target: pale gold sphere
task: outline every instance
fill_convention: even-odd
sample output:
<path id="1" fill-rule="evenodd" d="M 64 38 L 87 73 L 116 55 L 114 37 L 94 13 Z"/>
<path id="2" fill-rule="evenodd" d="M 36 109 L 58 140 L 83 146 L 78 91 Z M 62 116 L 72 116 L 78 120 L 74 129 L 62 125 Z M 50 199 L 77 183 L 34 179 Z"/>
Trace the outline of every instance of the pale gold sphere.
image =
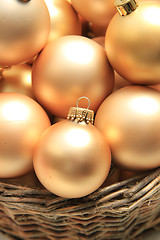
<path id="1" fill-rule="evenodd" d="M 34 98 L 34 95 L 32 89 L 31 75 L 32 73 L 32 67 L 26 64 L 22 64 L 20 65 L 12 66 L 11 68 L 4 70 L 3 74 L 3 78 L 0 82 L 0 92 L 14 92 L 23 94 L 28 96 L 29 97 Z"/>
<path id="2" fill-rule="evenodd" d="M 114 1 L 116 0 L 79 0 L 71 0 L 73 6 L 78 13 L 85 19 L 90 22 L 91 22 L 96 25 L 103 26 L 107 26 L 111 19 L 114 15 L 116 13 L 116 9 L 114 5 Z"/>
<path id="3" fill-rule="evenodd" d="M 24 95 L 16 93 L 0 93 L 0 148 L 0 178 L 11 178 L 21 176 L 25 174 L 33 169 L 33 154 L 36 145 L 39 139 L 41 134 L 50 126 L 50 122 L 48 116 L 39 104 L 32 99 Z"/>
<path id="4" fill-rule="evenodd" d="M 97 113 L 95 121 L 95 125 L 103 134 L 112 151 L 114 161 L 120 166 L 127 169 L 132 170 L 147 170 L 155 168 L 160 166 L 160 96 L 159 92 L 155 90 L 148 87 L 136 86 L 128 86 L 120 89 L 111 94 L 102 104 L 99 109 Z"/>
<path id="5" fill-rule="evenodd" d="M 49 13 L 44 0 L 33 0 L 24 2 L 19 0 L 4 0 L 6 1 L 1 1 L 0 6 L 0 65 L 5 66 L 9 66 L 18 64 L 29 60 L 33 58 L 45 45 L 47 41 L 49 33 L 50 25 L 50 20 Z"/>
<path id="6" fill-rule="evenodd" d="M 41 183 L 51 192 L 59 196 L 67 198 L 78 198 L 89 194 L 96 190 L 104 181 L 108 174 L 110 168 L 111 158 L 109 146 L 105 144 L 104 139 L 100 132 L 91 124 L 73 122 L 65 120 L 65 121 L 60 122 L 53 125 L 42 135 L 36 149 L 33 162 L 36 174 Z"/>
<path id="7" fill-rule="evenodd" d="M 146 1 L 140 3 L 136 10 L 126 16 L 120 16 L 118 13 L 114 16 L 109 25 L 106 34 L 106 49 L 107 55 L 112 66 L 120 75 L 129 81 L 135 84 L 149 85 L 156 84 L 160 83 L 160 59 L 159 55 L 160 49 L 160 1 Z"/>
<path id="8" fill-rule="evenodd" d="M 53 114 L 60 117 L 65 118 L 71 106 L 75 106 L 77 99 L 82 96 L 85 96 L 89 98 L 91 103 L 90 109 L 96 111 L 102 102 L 112 91 L 114 83 L 114 76 L 113 71 L 107 59 L 106 54 L 103 48 L 93 41 L 87 38 L 80 36 L 66 36 L 57 39 L 47 45 L 36 60 L 33 67 L 33 90 L 36 97 L 41 104 Z"/>
<path id="9" fill-rule="evenodd" d="M 70 3 L 69 3 L 65 0 L 44 0 L 48 8 L 50 16 L 51 22 L 50 32 L 48 41 L 52 41 L 54 39 L 58 37 L 69 35 L 81 35 L 81 23 L 79 19 L 78 15 L 73 8 Z"/>

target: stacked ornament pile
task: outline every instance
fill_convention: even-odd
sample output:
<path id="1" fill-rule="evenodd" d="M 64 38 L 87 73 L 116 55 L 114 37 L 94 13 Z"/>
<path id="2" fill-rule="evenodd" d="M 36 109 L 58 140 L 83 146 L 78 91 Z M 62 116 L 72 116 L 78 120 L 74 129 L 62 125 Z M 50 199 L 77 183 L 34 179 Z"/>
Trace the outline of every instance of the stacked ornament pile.
<path id="1" fill-rule="evenodd" d="M 0 15 L 0 165 L 0 178 L 12 178 L 21 176 L 34 169 L 39 180 L 48 190 L 59 196 L 67 198 L 76 198 L 86 196 L 100 187 L 105 180 L 109 172 L 111 161 L 121 169 L 137 172 L 150 170 L 160 166 L 160 43 L 160 1 L 154 1 L 118 0 L 105 0 L 101 1 L 93 0 L 9 0 L 1 2 Z M 68 118 L 51 126 L 52 115 L 61 118 Z M 96 114 L 94 126 L 94 111 Z M 88 100 L 89 106 L 85 105 Z"/>

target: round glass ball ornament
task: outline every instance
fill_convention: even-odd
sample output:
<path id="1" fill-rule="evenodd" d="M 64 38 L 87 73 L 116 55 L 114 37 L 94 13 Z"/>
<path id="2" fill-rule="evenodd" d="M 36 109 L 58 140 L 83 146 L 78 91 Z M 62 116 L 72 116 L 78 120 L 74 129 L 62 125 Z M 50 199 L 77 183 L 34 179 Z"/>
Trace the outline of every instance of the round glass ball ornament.
<path id="1" fill-rule="evenodd" d="M 100 187 L 105 180 L 108 174 L 110 168 L 111 160 L 110 150 L 107 144 L 106 144 L 102 135 L 92 124 L 93 122 L 94 112 L 83 108 L 75 107 L 70 109 L 67 120 L 62 121 L 53 125 L 47 130 L 44 133 L 41 137 L 37 146 L 34 156 L 34 168 L 37 176 L 40 181 L 48 190 L 57 195 L 66 198 L 79 198 L 88 195 Z"/>
<path id="2" fill-rule="evenodd" d="M 108 58 L 114 70 L 124 78 L 134 84 L 151 85 L 160 83 L 160 59 L 159 55 L 160 51 L 160 1 L 147 1 L 141 2 L 137 4 L 136 0 L 125 0 L 127 1 L 116 0 L 116 5 L 118 12 L 112 19 L 108 27 L 106 34 L 106 39 L 105 43 L 106 51 Z"/>
<path id="3" fill-rule="evenodd" d="M 106 56 L 105 50 L 95 42 L 85 37 L 79 36 L 64 36 L 56 39 L 47 45 L 36 59 L 33 66 L 32 83 L 35 96 L 42 105 L 49 111 L 56 116 L 63 117 L 67 116 L 70 106 L 73 106 L 77 99 L 82 96 L 85 96 L 89 98 L 91 103 L 91 109 L 96 111 L 104 99 L 112 92 L 114 83 L 114 77 L 113 70 L 110 65 Z"/>
<path id="4" fill-rule="evenodd" d="M 105 138 L 111 149 L 114 161 L 120 166 L 126 169 L 139 171 L 152 169 L 160 166 L 160 94 L 158 91 L 148 87 L 140 86 L 129 86 L 120 89 L 111 94 L 102 104 L 99 109 L 96 116 L 95 122 L 95 126 L 101 131 Z"/>
<path id="5" fill-rule="evenodd" d="M 33 169 L 33 153 L 38 140 L 43 131 L 47 129 L 50 125 L 49 119 L 47 115 L 40 105 L 32 99 L 24 95 L 16 93 L 0 93 L 0 178 L 12 178 L 24 175 Z"/>
<path id="6" fill-rule="evenodd" d="M 34 57 L 45 45 L 47 41 L 50 29 L 50 19 L 48 10 L 44 0 L 7 0 L 1 1 L 0 12 L 0 66 L 9 66 L 18 64 L 24 62 L 28 61 Z"/>

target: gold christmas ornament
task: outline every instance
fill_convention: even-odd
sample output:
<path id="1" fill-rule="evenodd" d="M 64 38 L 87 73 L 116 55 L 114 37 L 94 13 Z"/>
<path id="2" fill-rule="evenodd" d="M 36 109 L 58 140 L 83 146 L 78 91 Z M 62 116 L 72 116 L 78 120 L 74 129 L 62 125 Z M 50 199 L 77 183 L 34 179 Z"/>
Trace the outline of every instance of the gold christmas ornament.
<path id="1" fill-rule="evenodd" d="M 14 92 L 23 94 L 28 96 L 29 97 L 34 98 L 34 95 L 32 89 L 31 76 L 32 72 L 32 68 L 26 64 L 22 64 L 20 65 L 13 66 L 10 68 L 6 69 L 3 73 L 3 78 L 0 82 L 0 92 Z"/>
<path id="2" fill-rule="evenodd" d="M 32 160 L 33 156 L 33 152 L 39 138 L 43 131 L 47 129 L 50 125 L 49 119 L 47 115 L 40 105 L 32 99 L 24 95 L 16 93 L 0 93 L 0 148 L 0 178 L 11 178 L 21 176 L 32 170 L 33 166 Z"/>
<path id="3" fill-rule="evenodd" d="M 1 1 L 0 14 L 0 66 L 9 66 L 18 64 L 24 62 L 33 58 L 45 45 L 47 41 L 49 33 L 50 25 L 50 19 L 49 15 L 48 10 L 44 1 L 42 0 L 32 0 L 28 1 L 16 0 L 9 0 L 5 1 Z"/>
<path id="4" fill-rule="evenodd" d="M 105 138 L 111 149 L 113 155 L 113 159 L 117 164 L 125 169 L 137 171 L 146 170 L 152 169 L 160 166 L 160 100 L 160 96 L 159 92 L 155 90 L 148 87 L 136 86 L 128 86 L 120 89 L 111 94 L 102 104 L 99 109 L 97 113 L 95 121 L 95 125 L 103 134 Z"/>
<path id="5" fill-rule="evenodd" d="M 93 121 L 94 111 L 77 107 L 71 108 L 68 115 L 68 119 L 52 125 L 41 137 L 36 149 L 34 157 L 34 168 L 37 176 L 40 181 L 48 190 L 57 195 L 66 198 L 77 198 L 85 196 L 93 192 L 103 183 L 107 176 L 110 168 L 111 158 L 110 150 L 103 137 L 99 131 L 92 125 Z"/>
<path id="6" fill-rule="evenodd" d="M 47 45 L 35 61 L 33 67 L 33 77 L 32 82 L 34 94 L 40 103 L 54 115 L 64 118 L 67 114 L 70 108 L 79 97 L 84 95 L 90 99 L 91 103 L 91 109 L 96 111 L 102 102 L 112 91 L 114 83 L 114 76 L 113 71 L 107 59 L 106 54 L 103 48 L 93 41 L 87 38 L 80 36 L 66 36 L 57 39 Z"/>
<path id="7" fill-rule="evenodd" d="M 114 15 L 116 12 L 116 10 L 114 6 L 114 0 L 103 0 L 99 1 L 95 0 L 71 0 L 72 4 L 75 9 L 83 18 L 92 23 L 98 26 L 107 26 L 111 19 Z"/>
<path id="8" fill-rule="evenodd" d="M 122 77 L 135 84 L 149 85 L 156 84 L 160 83 L 160 59 L 159 55 L 160 49 L 160 1 L 148 1 L 140 2 L 138 6 L 135 0 L 127 0 L 125 1 L 117 0 L 116 5 L 119 13 L 114 16 L 109 25 L 106 34 L 106 43 L 105 41 L 107 55 L 112 66 Z"/>
<path id="9" fill-rule="evenodd" d="M 48 8 L 50 16 L 51 22 L 51 26 L 50 30 L 49 39 L 48 41 L 51 41 L 56 38 L 59 37 L 67 35 L 81 35 L 81 23 L 78 17 L 78 15 L 74 10 L 70 3 L 69 3 L 65 0 L 44 0 Z"/>

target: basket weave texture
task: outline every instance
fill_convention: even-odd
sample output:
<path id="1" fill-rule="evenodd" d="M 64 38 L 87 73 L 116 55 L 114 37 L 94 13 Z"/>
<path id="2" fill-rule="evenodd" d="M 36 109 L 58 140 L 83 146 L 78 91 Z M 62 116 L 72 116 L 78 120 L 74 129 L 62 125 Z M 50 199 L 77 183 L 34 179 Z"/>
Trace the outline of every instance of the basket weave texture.
<path id="1" fill-rule="evenodd" d="M 100 188 L 95 192 L 83 198 L 77 199 L 66 199 L 55 196 L 40 186 L 25 186 L 3 180 L 0 181 L 0 230 L 18 239 L 26 239 L 53 240 L 57 239 L 74 240 L 80 239 L 103 240 L 117 239 L 121 240 L 125 239 L 129 240 L 134 239 L 138 239 L 137 236 L 146 230 L 159 225 L 160 223 L 160 168 L 148 173 L 144 173 L 130 179 L 116 183 L 106 187 Z"/>

